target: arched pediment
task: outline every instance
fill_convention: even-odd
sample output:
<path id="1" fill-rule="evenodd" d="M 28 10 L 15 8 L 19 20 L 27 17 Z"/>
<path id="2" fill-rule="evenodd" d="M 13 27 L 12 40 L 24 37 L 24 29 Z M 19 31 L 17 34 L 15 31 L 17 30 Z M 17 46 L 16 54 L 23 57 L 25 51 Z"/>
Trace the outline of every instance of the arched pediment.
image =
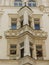
<path id="1" fill-rule="evenodd" d="M 28 15 L 32 15 L 33 12 L 31 8 L 27 6 L 24 6 L 21 8 L 20 9 L 18 12 L 19 16 L 22 16 L 26 10 L 28 14 Z"/>

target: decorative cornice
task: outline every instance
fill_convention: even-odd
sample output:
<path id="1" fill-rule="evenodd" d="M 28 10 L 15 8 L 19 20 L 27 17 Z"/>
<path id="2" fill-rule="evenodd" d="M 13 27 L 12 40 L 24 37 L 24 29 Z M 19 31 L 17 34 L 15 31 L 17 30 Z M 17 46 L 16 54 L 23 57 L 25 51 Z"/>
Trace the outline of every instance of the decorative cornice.
<path id="1" fill-rule="evenodd" d="M 19 29 L 15 30 L 10 30 L 6 32 L 5 33 L 5 37 L 8 38 L 18 38 L 23 36 L 27 34 L 31 36 L 36 39 L 38 38 L 42 39 L 46 39 L 47 37 L 47 32 L 45 32 L 41 30 L 34 30 L 27 25 L 25 25 L 25 26 Z"/>

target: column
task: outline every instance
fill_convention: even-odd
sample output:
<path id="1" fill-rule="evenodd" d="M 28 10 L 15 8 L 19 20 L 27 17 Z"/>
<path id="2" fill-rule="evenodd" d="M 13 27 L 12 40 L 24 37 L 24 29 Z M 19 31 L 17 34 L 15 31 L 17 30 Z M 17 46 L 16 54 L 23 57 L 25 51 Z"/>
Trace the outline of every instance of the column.
<path id="1" fill-rule="evenodd" d="M 34 43 L 34 49 L 33 54 L 33 58 L 37 59 L 36 54 L 36 45 Z"/>
<path id="2" fill-rule="evenodd" d="M 42 41 L 42 46 L 43 58 L 47 57 L 46 56 L 46 49 L 45 40 Z"/>
<path id="3" fill-rule="evenodd" d="M 24 18 L 23 25 L 28 24 L 28 14 L 26 10 L 24 13 Z"/>
<path id="4" fill-rule="evenodd" d="M 34 29 L 34 19 L 32 17 L 31 27 Z"/>
<path id="5" fill-rule="evenodd" d="M 18 30 L 21 26 L 20 22 L 20 18 L 18 18 L 17 21 L 17 28 Z"/>
<path id="6" fill-rule="evenodd" d="M 15 58 L 19 59 L 20 57 L 20 46 L 21 45 L 17 44 L 17 57 Z M 18 43 L 18 42 L 17 41 L 17 43 Z"/>
<path id="7" fill-rule="evenodd" d="M 30 51 L 29 40 L 28 35 L 26 35 L 24 42 L 24 56 L 29 55 L 30 57 Z"/>

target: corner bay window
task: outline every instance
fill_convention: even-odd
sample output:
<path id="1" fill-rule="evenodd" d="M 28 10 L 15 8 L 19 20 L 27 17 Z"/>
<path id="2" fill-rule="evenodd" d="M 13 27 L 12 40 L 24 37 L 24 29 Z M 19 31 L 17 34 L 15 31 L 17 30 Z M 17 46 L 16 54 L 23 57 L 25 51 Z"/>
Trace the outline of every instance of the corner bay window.
<path id="1" fill-rule="evenodd" d="M 21 54 L 20 53 L 22 59 L 24 56 L 24 42 L 20 44 L 20 52 Z"/>
<path id="2" fill-rule="evenodd" d="M 37 45 L 36 48 L 37 59 L 43 59 L 42 47 L 42 45 Z"/>
<path id="3" fill-rule="evenodd" d="M 10 44 L 10 55 L 16 55 L 16 44 Z"/>

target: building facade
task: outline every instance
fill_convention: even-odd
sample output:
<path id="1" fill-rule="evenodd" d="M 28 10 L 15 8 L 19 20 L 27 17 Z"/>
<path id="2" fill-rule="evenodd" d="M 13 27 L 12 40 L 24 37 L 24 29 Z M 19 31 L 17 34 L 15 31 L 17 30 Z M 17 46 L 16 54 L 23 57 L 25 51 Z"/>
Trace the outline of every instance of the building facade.
<path id="1" fill-rule="evenodd" d="M 49 65 L 49 1 L 47 0 L 0 0 L 0 65 Z"/>

